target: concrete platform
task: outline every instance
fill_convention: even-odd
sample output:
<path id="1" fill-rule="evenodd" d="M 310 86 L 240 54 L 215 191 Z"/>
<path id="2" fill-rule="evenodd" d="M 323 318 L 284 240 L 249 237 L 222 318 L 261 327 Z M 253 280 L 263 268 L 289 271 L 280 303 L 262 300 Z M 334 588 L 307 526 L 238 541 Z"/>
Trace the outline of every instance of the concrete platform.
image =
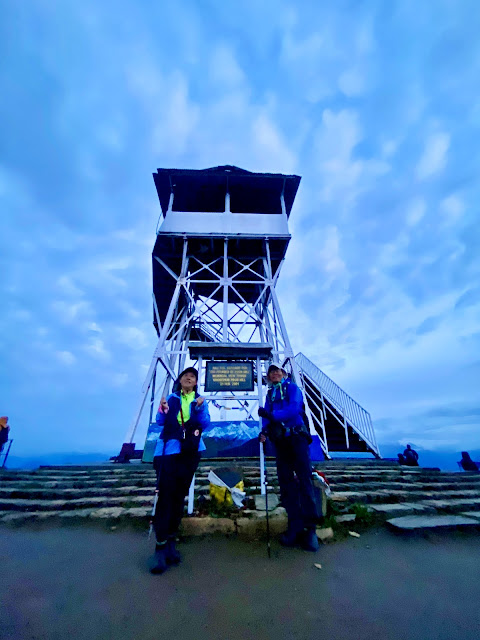
<path id="1" fill-rule="evenodd" d="M 194 538 L 179 546 L 184 562 L 161 576 L 152 576 L 145 567 L 154 547 L 142 532 L 100 531 L 95 529 L 66 527 L 33 531 L 29 528 L 2 530 L 0 538 L 2 619 L 0 633 L 1 640 L 156 640 L 166 638 L 178 640 L 468 640 L 478 640 L 480 623 L 478 564 L 480 536 L 452 536 L 436 544 L 423 538 L 406 539 L 383 530 L 365 533 L 358 539 L 350 537 L 336 545 L 323 545 L 317 554 L 281 547 L 275 538 L 272 542 L 272 559 L 267 558 L 265 541 L 248 542 L 226 537 Z"/>

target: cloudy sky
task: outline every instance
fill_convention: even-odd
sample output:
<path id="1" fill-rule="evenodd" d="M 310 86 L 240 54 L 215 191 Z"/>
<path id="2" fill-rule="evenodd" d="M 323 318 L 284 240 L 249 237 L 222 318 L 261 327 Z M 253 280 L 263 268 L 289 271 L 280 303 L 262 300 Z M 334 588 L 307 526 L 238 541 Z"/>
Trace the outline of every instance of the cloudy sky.
<path id="1" fill-rule="evenodd" d="M 140 388 L 156 341 L 151 319 L 151 255 L 159 208 L 151 173 L 158 167 L 204 168 L 229 163 L 254 171 L 295 173 L 303 177 L 291 218 L 292 241 L 278 289 L 294 349 L 305 353 L 372 413 L 380 444 L 412 441 L 429 449 L 480 447 L 480 245 L 478 168 L 480 164 L 480 14 L 475 0 L 423 2 L 406 0 L 306 1 L 185 2 L 32 0 L 19 3 L 0 1 L 0 294 L 0 414 L 9 414 L 16 456 L 65 451 L 118 451 L 138 402 Z"/>

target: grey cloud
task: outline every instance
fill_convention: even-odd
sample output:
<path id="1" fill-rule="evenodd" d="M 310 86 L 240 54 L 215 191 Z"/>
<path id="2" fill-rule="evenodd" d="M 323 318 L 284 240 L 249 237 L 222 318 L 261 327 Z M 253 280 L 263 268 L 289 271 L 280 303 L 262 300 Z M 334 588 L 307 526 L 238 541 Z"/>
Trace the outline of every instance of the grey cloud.
<path id="1" fill-rule="evenodd" d="M 439 325 L 441 321 L 441 316 L 431 316 L 427 318 L 417 327 L 416 332 L 417 335 L 423 335 L 431 332 L 435 330 Z"/>
<path id="2" fill-rule="evenodd" d="M 460 296 L 457 301 L 455 305 L 455 309 L 463 309 L 472 306 L 476 305 L 480 300 L 480 287 L 475 287 L 469 289 Z"/>
<path id="3" fill-rule="evenodd" d="M 466 404 L 462 406 L 450 406 L 436 407 L 429 410 L 422 414 L 421 415 L 425 417 L 444 418 L 467 418 L 471 417 L 476 418 L 480 418 L 480 406 Z"/>

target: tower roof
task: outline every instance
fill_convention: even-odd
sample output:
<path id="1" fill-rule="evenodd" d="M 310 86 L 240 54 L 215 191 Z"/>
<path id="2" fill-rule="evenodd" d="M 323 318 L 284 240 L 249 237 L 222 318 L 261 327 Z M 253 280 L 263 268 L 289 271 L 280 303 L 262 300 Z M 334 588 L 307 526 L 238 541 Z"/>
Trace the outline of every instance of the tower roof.
<path id="1" fill-rule="evenodd" d="M 223 212 L 225 207 L 225 193 L 230 192 L 230 208 L 233 213 L 281 213 L 280 197 L 283 192 L 287 217 L 290 214 L 301 178 L 295 175 L 264 173 L 256 173 L 231 165 L 222 165 L 201 170 L 181 169 L 158 169 L 153 175 L 161 207 L 164 215 L 167 211 L 171 192 L 174 194 L 174 211 L 214 211 Z"/>

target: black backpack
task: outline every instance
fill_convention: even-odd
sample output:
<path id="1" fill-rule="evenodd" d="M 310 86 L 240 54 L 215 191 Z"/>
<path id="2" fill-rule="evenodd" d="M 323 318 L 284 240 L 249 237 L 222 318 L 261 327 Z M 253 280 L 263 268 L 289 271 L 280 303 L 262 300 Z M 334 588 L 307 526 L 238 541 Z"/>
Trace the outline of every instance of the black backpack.
<path id="1" fill-rule="evenodd" d="M 296 427 L 295 430 L 298 434 L 302 435 L 307 438 L 309 445 L 313 442 L 309 429 L 309 425 L 308 418 L 306 412 L 305 403 L 303 400 L 300 414 L 302 418 L 303 424 L 301 427 Z M 273 436 L 273 440 L 277 439 L 285 435 L 285 428 L 282 423 L 276 422 L 272 426 L 272 431 L 276 434 Z M 285 399 L 289 402 L 290 400 L 290 384 L 288 384 L 287 387 Z M 273 401 L 272 404 L 273 407 Z"/>

